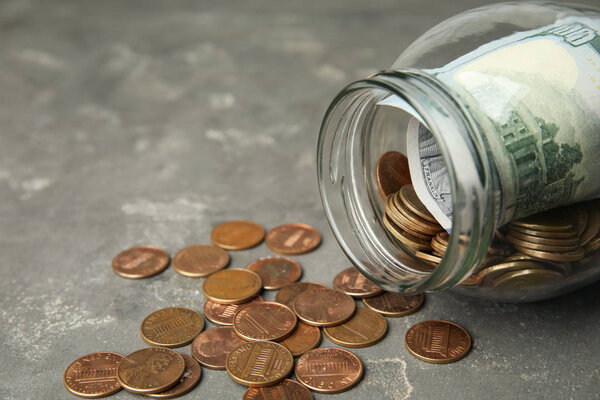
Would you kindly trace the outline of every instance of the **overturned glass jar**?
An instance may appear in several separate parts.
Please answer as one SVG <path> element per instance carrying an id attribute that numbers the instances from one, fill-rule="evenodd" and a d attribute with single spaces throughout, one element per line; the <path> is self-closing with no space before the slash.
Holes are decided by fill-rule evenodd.
<path id="1" fill-rule="evenodd" d="M 391 69 L 348 85 L 332 102 L 322 124 L 318 147 L 318 178 L 325 211 L 336 238 L 349 259 L 364 275 L 388 290 L 409 293 L 449 289 L 500 301 L 531 301 L 554 297 L 600 279 L 600 199 L 600 162 L 600 11 L 591 7 L 525 2 L 498 4 L 475 9 L 456 16 L 429 30 L 402 53 Z"/>

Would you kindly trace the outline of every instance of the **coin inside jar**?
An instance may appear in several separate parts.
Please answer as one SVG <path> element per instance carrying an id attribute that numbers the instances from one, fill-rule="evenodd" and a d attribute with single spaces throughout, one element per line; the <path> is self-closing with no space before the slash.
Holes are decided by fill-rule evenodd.
<path id="1" fill-rule="evenodd" d="M 286 257 L 271 257 L 267 258 L 262 258 L 251 263 L 245 268 L 257 273 L 261 277 L 264 289 L 270 290 L 279 289 L 300 279 L 302 272 L 300 265 L 295 261 Z"/>
<path id="2" fill-rule="evenodd" d="M 254 341 L 242 344 L 231 351 L 226 360 L 226 369 L 230 377 L 235 381 L 243 385 L 254 387 L 261 387 L 274 385 L 282 381 L 291 373 L 294 363 L 291 353 L 283 346 L 277 343 L 262 341 Z"/>
<path id="3" fill-rule="evenodd" d="M 207 277 L 202 286 L 203 294 L 210 300 L 217 303 L 226 304 L 237 304 L 245 302 L 256 296 L 260 291 L 262 287 L 262 282 L 259 275 L 249 270 L 233 269 L 229 269 L 219 271 Z"/>
<path id="4" fill-rule="evenodd" d="M 386 292 L 380 295 L 362 299 L 365 306 L 387 317 L 402 317 L 416 312 L 421 306 L 424 300 L 424 296 L 422 293 L 415 295 L 404 295 L 400 293 L 390 292 Z"/>
<path id="5" fill-rule="evenodd" d="M 139 279 L 153 276 L 163 271 L 169 265 L 170 257 L 165 251 L 159 248 L 151 246 L 136 246 L 123 251 L 115 256 L 112 261 L 112 270 L 119 276 L 130 279 Z"/>
<path id="6" fill-rule="evenodd" d="M 359 358 L 348 350 L 330 347 L 322 347 L 310 351 L 301 356 L 296 363 L 295 374 L 297 379 L 311 390 L 322 393 L 339 393 L 348 390 L 353 387 L 361 380 L 363 373 L 363 365 Z"/>
<path id="7" fill-rule="evenodd" d="M 125 357 L 121 354 L 110 352 L 96 352 L 80 357 L 69 365 L 65 371 L 63 377 L 63 382 L 68 391 L 77 396 L 85 398 L 99 398 L 109 396 L 121 390 L 122 388 L 116 377 L 118 365 Z"/>
<path id="8" fill-rule="evenodd" d="M 225 370 L 226 361 L 227 357 L 232 350 L 245 342 L 235 332 L 232 327 L 226 326 L 224 327 L 218 327 L 206 330 L 196 337 L 193 342 L 191 348 L 192 355 L 199 363 L 208 368 L 218 370 Z"/>
<path id="9" fill-rule="evenodd" d="M 349 296 L 339 291 L 326 288 L 307 291 L 300 293 L 296 298 L 293 304 L 293 309 L 296 314 L 301 320 L 310 325 L 317 326 L 331 326 L 340 324 L 351 318 L 356 308 L 354 300 Z"/>
<path id="10" fill-rule="evenodd" d="M 433 320 L 428 321 L 424 321 L 415 325 L 408 330 L 405 337 L 405 344 L 410 353 L 416 357 L 426 362 L 443 364 L 458 361 L 466 355 L 471 347 L 471 340 L 470 336 L 466 330 L 458 325 L 449 321 Z"/>
<path id="11" fill-rule="evenodd" d="M 353 297 L 361 298 L 366 297 L 374 296 L 383 292 L 383 289 L 370 281 L 355 268 L 351 267 L 340 272 L 335 277 L 333 283 L 334 289 L 341 291 Z"/>
<path id="12" fill-rule="evenodd" d="M 324 328 L 324 334 L 333 342 L 344 347 L 358 348 L 367 347 L 375 344 L 382 340 L 387 331 L 387 322 L 384 317 L 380 314 L 370 309 L 358 306 L 353 316 L 347 321 L 339 325 Z"/>
<path id="13" fill-rule="evenodd" d="M 296 223 L 282 225 L 272 229 L 266 236 L 266 243 L 270 250 L 278 254 L 291 255 L 303 254 L 313 250 L 321 243 L 321 235 L 316 229 L 308 225 Z"/>
<path id="14" fill-rule="evenodd" d="M 292 308 L 292 304 L 296 297 L 301 293 L 308 290 L 327 288 L 326 286 L 319 283 L 309 282 L 296 282 L 289 285 L 285 286 L 278 291 L 275 297 L 275 301 L 285 305 Z"/>
<path id="15" fill-rule="evenodd" d="M 183 249 L 178 252 L 173 259 L 173 269 L 180 274 L 189 277 L 204 277 L 224 268 L 228 265 L 230 258 L 229 254 L 220 247 L 209 245 L 195 245 Z"/>
<path id="16" fill-rule="evenodd" d="M 183 357 L 185 364 L 185 370 L 183 375 L 178 383 L 167 391 L 153 394 L 146 394 L 147 397 L 163 399 L 172 399 L 184 395 L 190 391 L 199 383 L 202 372 L 201 368 L 197 361 L 193 358 L 185 354 L 179 354 Z"/>
<path id="17" fill-rule="evenodd" d="M 306 352 L 315 348 L 321 343 L 321 332 L 319 327 L 312 326 L 298 320 L 296 328 L 291 335 L 280 342 L 283 345 L 289 350 L 294 357 L 300 356 Z"/>
<path id="18" fill-rule="evenodd" d="M 292 334 L 293 331 L 296 326 L 297 318 L 293 311 L 286 306 L 273 302 L 261 302 L 257 303 L 252 303 L 240 308 L 234 317 L 233 323 L 233 327 L 237 335 L 246 340 L 255 341 L 276 341 L 281 340 Z"/>
<path id="19" fill-rule="evenodd" d="M 233 319 L 238 310 L 248 303 L 232 304 L 222 304 L 213 302 L 207 299 L 204 305 L 204 313 L 207 318 L 212 322 L 218 325 L 233 325 Z M 259 295 L 252 299 L 248 302 L 261 302 L 265 300 Z"/>
<path id="20" fill-rule="evenodd" d="M 120 384 L 127 390 L 136 393 L 144 394 L 159 393 L 167 390 L 177 384 L 184 373 L 185 369 L 185 362 L 182 356 L 178 353 L 170 349 L 154 347 L 139 350 L 128 355 L 119 365 L 117 371 L 117 378 Z"/>
<path id="21" fill-rule="evenodd" d="M 257 388 L 249 388 L 244 395 L 243 400 L 284 400 L 288 399 L 293 400 L 312 400 L 313 397 L 309 389 L 294 380 L 287 379 L 282 382 L 273 386 Z"/>
<path id="22" fill-rule="evenodd" d="M 376 178 L 380 195 L 384 200 L 390 195 L 399 191 L 401 187 L 412 182 L 411 180 L 407 156 L 395 151 L 391 151 L 383 154 L 379 159 L 376 165 Z"/>
<path id="23" fill-rule="evenodd" d="M 241 250 L 255 247 L 263 241 L 265 233 L 263 228 L 254 222 L 242 220 L 235 221 L 230 221 L 218 225 L 211 231 L 211 240 L 213 244 L 227 250 Z"/>
<path id="24" fill-rule="evenodd" d="M 171 347 L 181 347 L 191 342 L 204 328 L 204 318 L 197 312 L 188 308 L 178 307 L 170 307 L 153 312 L 144 319 L 140 327 L 140 332 L 144 341 L 149 344 L 154 346 Z"/>

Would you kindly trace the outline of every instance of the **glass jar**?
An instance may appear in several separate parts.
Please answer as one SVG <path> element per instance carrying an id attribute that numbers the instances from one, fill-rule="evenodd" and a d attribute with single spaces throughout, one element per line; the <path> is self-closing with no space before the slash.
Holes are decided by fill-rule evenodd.
<path id="1" fill-rule="evenodd" d="M 600 203 L 594 199 L 600 197 L 600 90 L 600 11 L 584 6 L 521 2 L 497 4 L 471 10 L 444 21 L 421 36 L 401 54 L 391 69 L 350 84 L 333 100 L 323 120 L 318 143 L 318 179 L 325 212 L 335 236 L 348 258 L 364 275 L 386 289 L 409 294 L 453 288 L 462 293 L 503 301 L 533 301 L 556 296 L 583 286 L 600 278 L 600 262 L 596 251 L 600 246 Z M 378 161 L 390 150 L 409 155 L 410 177 L 399 166 L 393 167 L 387 179 L 411 180 L 418 198 L 444 230 L 434 235 L 420 237 L 430 248 L 402 229 L 394 215 L 402 205 L 401 193 L 380 195 Z"/>

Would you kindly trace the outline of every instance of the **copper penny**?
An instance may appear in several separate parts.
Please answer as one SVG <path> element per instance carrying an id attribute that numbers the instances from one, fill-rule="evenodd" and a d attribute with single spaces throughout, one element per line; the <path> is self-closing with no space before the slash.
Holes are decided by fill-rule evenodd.
<path id="1" fill-rule="evenodd" d="M 408 160 L 406 156 L 396 151 L 391 151 L 383 154 L 379 159 L 376 165 L 376 176 L 379 192 L 383 199 L 400 190 L 402 186 L 412 183 L 409 170 Z"/>
<path id="2" fill-rule="evenodd" d="M 204 328 L 204 318 L 197 312 L 188 308 L 178 307 L 170 307 L 155 311 L 146 317 L 143 321 L 140 327 L 140 332 L 143 340 L 147 343 L 154 346 L 169 347 L 180 347 L 190 343 Z"/>
<path id="3" fill-rule="evenodd" d="M 183 375 L 180 379 L 179 383 L 174 386 L 170 389 L 164 392 L 153 394 L 147 394 L 146 396 L 153 398 L 168 399 L 176 398 L 185 394 L 192 390 L 199 382 L 201 377 L 202 371 L 200 366 L 194 358 L 184 354 L 179 354 L 183 357 L 185 364 L 185 370 Z"/>
<path id="4" fill-rule="evenodd" d="M 280 289 L 277 293 L 275 297 L 275 301 L 279 303 L 283 304 L 291 308 L 293 302 L 298 295 L 304 291 L 323 288 L 327 288 L 326 286 L 318 283 L 310 282 L 296 282 L 291 284 Z"/>
<path id="5" fill-rule="evenodd" d="M 170 257 L 165 251 L 159 248 L 151 246 L 138 246 L 123 251 L 115 256 L 112 261 L 112 267 L 115 274 L 125 278 L 136 279 L 146 278 L 157 274 L 163 271 L 169 265 Z"/>
<path id="6" fill-rule="evenodd" d="M 351 318 L 356 308 L 354 300 L 349 296 L 339 291 L 326 288 L 307 291 L 300 293 L 296 298 L 293 304 L 293 310 L 300 319 L 310 325 L 317 326 L 329 326 L 338 325 L 346 321 Z"/>
<path id="7" fill-rule="evenodd" d="M 252 271 L 239 269 L 225 269 L 217 272 L 207 277 L 202 286 L 202 290 L 205 296 L 211 301 L 223 304 L 236 304 L 243 303 L 258 295 L 262 287 L 262 282 L 260 276 Z"/>
<path id="8" fill-rule="evenodd" d="M 211 242 L 215 245 L 228 250 L 241 250 L 255 247 L 263 241 L 265 233 L 264 229 L 259 225 L 251 221 L 237 220 L 239 221 L 229 221 L 216 226 L 211 233 Z"/>
<path id="9" fill-rule="evenodd" d="M 382 294 L 374 297 L 362 299 L 365 306 L 387 317 L 402 317 L 414 313 L 420 308 L 424 300 L 424 294 L 408 295 L 392 292 L 386 292 Z"/>
<path id="10" fill-rule="evenodd" d="M 340 325 L 324 328 L 324 334 L 333 342 L 344 347 L 358 348 L 367 347 L 375 344 L 382 340 L 387 331 L 387 322 L 384 317 L 380 314 L 370 309 L 358 306 L 352 318 Z"/>
<path id="11" fill-rule="evenodd" d="M 290 336 L 280 342 L 283 345 L 291 352 L 294 357 L 300 356 L 306 352 L 315 348 L 321 343 L 321 332 L 319 327 L 312 326 L 298 320 L 296 328 Z"/>
<path id="12" fill-rule="evenodd" d="M 405 338 L 405 344 L 410 353 L 416 357 L 426 362 L 443 364 L 457 361 L 464 357 L 470 349 L 471 345 L 471 340 L 470 336 L 466 330 L 458 325 L 449 321 L 435 320 L 430 320 L 419 323 L 410 328 L 407 332 Z"/>
<path id="13" fill-rule="evenodd" d="M 336 275 L 333 281 L 333 288 L 343 292 L 353 297 L 361 298 L 374 296 L 383 292 L 383 289 L 370 281 L 355 268 L 351 267 L 340 272 Z"/>
<path id="14" fill-rule="evenodd" d="M 121 390 L 122 388 L 116 377 L 116 373 L 118 365 L 125 357 L 121 354 L 110 352 L 96 352 L 80 357 L 69 365 L 65 371 L 63 377 L 63 382 L 68 391 L 77 396 L 85 398 L 99 398 L 109 396 Z"/>
<path id="15" fill-rule="evenodd" d="M 234 317 L 233 324 L 234 331 L 243 339 L 253 341 L 278 341 L 290 336 L 296 326 L 297 318 L 291 309 L 284 305 L 273 302 L 259 302 L 257 303 L 252 303 L 240 308 Z"/>
<path id="16" fill-rule="evenodd" d="M 309 389 L 294 380 L 287 379 L 282 382 L 274 386 L 257 388 L 249 388 L 244 395 L 243 400 L 312 400 L 313 397 Z"/>
<path id="17" fill-rule="evenodd" d="M 185 363 L 183 357 L 178 353 L 170 349 L 153 347 L 139 350 L 128 355 L 119 365 L 117 371 L 117 377 L 120 384 L 127 390 L 135 393 L 148 394 L 164 392 L 178 383 L 183 375 L 185 370 Z"/>
<path id="18" fill-rule="evenodd" d="M 363 365 L 359 358 L 350 351 L 338 348 L 328 347 L 322 347 L 310 351 L 300 357 L 297 362 L 295 370 L 295 374 L 297 379 L 311 390 L 322 393 L 339 393 L 348 390 L 357 384 L 361 380 L 363 373 Z"/>
<path id="19" fill-rule="evenodd" d="M 216 370 L 225 370 L 226 360 L 229 353 L 235 348 L 246 342 L 240 338 L 230 326 L 226 326 L 206 330 L 195 338 L 192 343 L 191 350 L 193 356 L 199 363 L 208 368 Z"/>
<path id="20" fill-rule="evenodd" d="M 316 229 L 308 225 L 296 223 L 297 224 L 288 224 L 279 226 L 269 231 L 266 237 L 266 244 L 273 252 L 286 255 L 294 255 L 306 253 L 316 248 L 321 243 L 321 235 Z"/>
<path id="21" fill-rule="evenodd" d="M 230 258 L 229 254 L 220 247 L 209 245 L 196 245 L 182 249 L 174 256 L 172 264 L 175 271 L 182 275 L 189 277 L 204 277 L 224 268 L 228 265 Z"/>
<path id="22" fill-rule="evenodd" d="M 217 303 L 207 300 L 204 305 L 204 313 L 207 318 L 212 322 L 218 325 L 233 325 L 233 319 L 238 310 L 248 303 L 234 304 L 221 304 Z M 265 300 L 259 295 L 249 301 L 252 302 L 261 302 Z"/>
<path id="23" fill-rule="evenodd" d="M 255 272 L 261 277 L 264 289 L 270 290 L 279 289 L 300 279 L 302 272 L 300 265 L 295 261 L 286 257 L 270 257 L 257 260 L 248 265 L 246 268 Z"/>
<path id="24" fill-rule="evenodd" d="M 264 341 L 254 341 L 242 344 L 231 351 L 226 360 L 226 369 L 230 377 L 235 381 L 241 384 L 253 387 L 261 387 L 274 385 L 282 381 L 291 373 L 294 363 L 293 355 L 283 346 L 277 343 Z"/>

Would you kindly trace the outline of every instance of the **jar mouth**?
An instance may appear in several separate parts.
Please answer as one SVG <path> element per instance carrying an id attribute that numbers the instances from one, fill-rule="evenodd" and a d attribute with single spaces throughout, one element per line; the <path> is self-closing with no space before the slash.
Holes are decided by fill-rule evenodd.
<path id="1" fill-rule="evenodd" d="M 469 119 L 469 115 L 439 82 L 417 71 L 404 70 L 383 72 L 349 85 L 334 99 L 323 120 L 318 143 L 318 175 L 320 192 L 327 218 L 337 240 L 350 261 L 366 276 L 387 290 L 413 293 L 446 289 L 468 278 L 483 258 L 495 230 L 494 205 L 490 187 L 491 172 L 483 147 L 474 131 L 476 125 Z M 440 263 L 435 268 L 412 255 L 406 247 L 393 239 L 384 226 L 385 201 L 379 194 L 376 177 L 376 165 L 379 155 L 391 150 L 397 150 L 406 154 L 406 125 L 416 117 L 434 136 L 447 168 L 453 205 L 452 214 L 452 230 L 447 249 Z M 394 101 L 403 108 L 393 105 Z"/>

